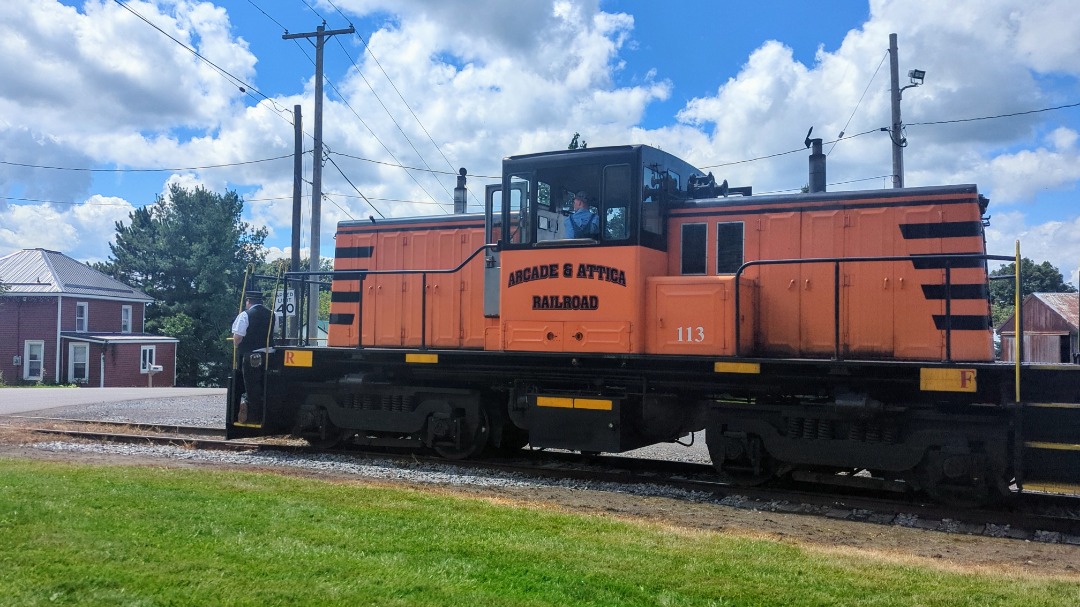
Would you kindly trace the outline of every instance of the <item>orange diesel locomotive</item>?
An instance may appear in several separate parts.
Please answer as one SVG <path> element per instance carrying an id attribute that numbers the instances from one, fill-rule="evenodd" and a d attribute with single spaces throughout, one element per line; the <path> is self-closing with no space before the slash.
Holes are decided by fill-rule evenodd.
<path id="1" fill-rule="evenodd" d="M 873 483 L 922 488 L 944 500 L 976 502 L 1036 477 L 1059 480 L 1075 469 L 1067 454 L 1025 445 L 1017 387 L 1029 402 L 1080 402 L 1080 377 L 1074 368 L 1027 368 L 1018 384 L 1015 368 L 994 362 L 987 283 L 987 259 L 983 232 L 987 202 L 972 185 L 826 193 L 811 156 L 811 193 L 754 197 L 749 188 L 730 188 L 666 152 L 639 145 L 521 155 L 504 159 L 502 183 L 486 188 L 484 214 L 341 222 L 337 233 L 327 346 L 279 346 L 265 350 L 246 373 L 262 382 L 262 415 L 253 423 L 228 425 L 232 437 L 290 431 L 326 447 L 347 440 L 371 445 L 428 447 L 447 457 L 472 457 L 485 449 L 556 448 L 590 452 L 620 452 L 702 431 L 717 469 L 748 484 L 787 474 L 818 481 Z M 1028 426 L 1060 434 L 1060 421 L 1051 419 Z M 1040 436 L 1040 446 L 1069 438 Z M 230 421 L 238 397 L 230 394 Z"/>

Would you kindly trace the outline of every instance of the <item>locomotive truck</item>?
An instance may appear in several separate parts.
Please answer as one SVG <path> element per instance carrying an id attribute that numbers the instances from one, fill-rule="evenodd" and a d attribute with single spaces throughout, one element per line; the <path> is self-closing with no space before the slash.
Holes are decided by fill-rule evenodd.
<path id="1" fill-rule="evenodd" d="M 327 343 L 267 336 L 266 347 L 244 361 L 250 411 L 246 424 L 235 421 L 240 394 L 228 394 L 229 437 L 292 433 L 324 448 L 347 442 L 376 446 L 430 449 L 447 458 L 476 457 L 486 450 L 509 452 L 525 447 L 617 453 L 660 442 L 679 441 L 702 429 L 718 474 L 750 485 L 785 476 L 807 481 L 921 490 L 942 501 L 973 505 L 1036 483 L 1077 481 L 1080 437 L 1080 367 L 996 363 L 988 295 L 988 262 L 1018 258 L 986 254 L 987 201 L 973 184 L 826 193 L 820 140 L 813 140 L 809 192 L 755 197 L 750 187 L 733 188 L 668 153 L 642 144 L 518 155 L 503 159 L 501 183 L 486 186 L 484 213 L 465 213 L 463 202 L 453 215 L 340 222 L 337 228 Z M 567 239 L 573 197 L 584 195 L 600 233 Z M 291 273 L 284 282 L 302 294 L 319 273 Z"/>

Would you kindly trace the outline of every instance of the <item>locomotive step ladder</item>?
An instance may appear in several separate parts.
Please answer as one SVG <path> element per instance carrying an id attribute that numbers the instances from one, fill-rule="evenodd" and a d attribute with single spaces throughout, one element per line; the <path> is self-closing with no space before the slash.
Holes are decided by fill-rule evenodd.
<path id="1" fill-rule="evenodd" d="M 1023 413 L 1023 444 L 1024 490 L 1080 495 L 1080 445 L 1075 442 L 1080 432 L 1080 403 L 1025 403 Z"/>

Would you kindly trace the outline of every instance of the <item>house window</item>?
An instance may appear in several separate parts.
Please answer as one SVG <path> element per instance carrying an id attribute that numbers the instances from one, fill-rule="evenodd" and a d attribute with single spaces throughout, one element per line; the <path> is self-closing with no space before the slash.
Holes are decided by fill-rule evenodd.
<path id="1" fill-rule="evenodd" d="M 717 224 L 717 274 L 734 274 L 743 263 L 744 235 L 744 222 L 725 222 Z"/>
<path id="2" fill-rule="evenodd" d="M 28 341 L 24 342 L 23 380 L 35 380 L 39 381 L 43 379 L 43 365 L 44 341 L 39 340 L 35 341 Z"/>
<path id="3" fill-rule="evenodd" d="M 155 356 L 156 346 L 142 346 L 140 360 L 141 358 L 140 369 L 140 373 L 148 373 L 151 366 L 155 365 Z"/>
<path id="4" fill-rule="evenodd" d="M 69 345 L 68 368 L 68 381 L 75 383 L 86 383 L 88 379 L 88 374 L 89 344 L 85 343 L 72 343 Z"/>
<path id="5" fill-rule="evenodd" d="M 78 302 L 76 305 L 75 332 L 87 332 L 88 328 L 88 302 Z"/>
<path id="6" fill-rule="evenodd" d="M 130 333 L 132 330 L 132 306 L 126 305 L 121 307 L 121 333 Z"/>

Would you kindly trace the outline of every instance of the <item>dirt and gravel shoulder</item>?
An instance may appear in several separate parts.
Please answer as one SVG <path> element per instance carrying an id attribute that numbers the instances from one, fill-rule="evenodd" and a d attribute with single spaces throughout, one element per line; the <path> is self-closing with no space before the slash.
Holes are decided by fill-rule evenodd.
<path id="1" fill-rule="evenodd" d="M 270 465 L 253 466 L 196 459 L 188 460 L 148 455 L 46 450 L 33 445 L 54 439 L 16 429 L 0 428 L 0 459 L 36 459 L 100 465 L 124 465 L 178 468 L 210 468 L 268 472 L 324 479 L 330 482 L 403 486 L 422 491 L 473 498 L 514 507 L 535 508 L 622 519 L 669 527 L 688 533 L 718 533 L 779 541 L 828 554 L 852 554 L 891 562 L 921 565 L 950 570 L 1001 576 L 1047 576 L 1080 582 L 1080 546 L 937 532 L 914 528 L 733 508 L 718 504 L 665 497 L 635 495 L 574 487 L 528 486 L 497 486 L 463 483 L 436 484 L 378 479 L 334 471 Z"/>

